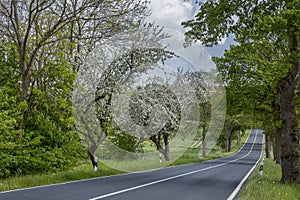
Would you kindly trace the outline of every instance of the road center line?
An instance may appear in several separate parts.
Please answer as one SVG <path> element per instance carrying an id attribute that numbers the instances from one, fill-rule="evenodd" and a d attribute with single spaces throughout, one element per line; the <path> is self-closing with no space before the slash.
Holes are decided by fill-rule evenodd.
<path id="1" fill-rule="evenodd" d="M 203 171 L 219 167 L 230 163 L 235 162 L 244 158 L 249 155 L 252 151 L 257 137 L 257 131 L 256 129 L 255 137 L 250 150 L 247 154 L 241 157 L 234 160 L 216 165 L 215 165 L 201 169 L 174 176 L 159 180 L 148 183 L 125 189 L 110 193 L 96 197 L 89 199 L 90 200 L 97 200 L 112 196 L 116 195 L 130 191 L 145 187 L 159 183 L 174 179 L 189 175 L 197 173 Z"/>

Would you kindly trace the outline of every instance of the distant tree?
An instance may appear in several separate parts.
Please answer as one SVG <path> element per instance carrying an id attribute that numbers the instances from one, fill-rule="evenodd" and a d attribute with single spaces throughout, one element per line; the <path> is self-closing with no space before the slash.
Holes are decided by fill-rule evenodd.
<path id="1" fill-rule="evenodd" d="M 199 130 L 202 129 L 202 157 L 206 157 L 206 136 L 209 128 L 209 124 L 211 120 L 211 116 L 212 108 L 211 110 L 212 103 L 211 99 L 216 90 L 217 83 L 215 81 L 215 77 L 214 72 L 210 72 L 200 71 L 198 72 L 188 72 L 185 74 L 186 78 L 190 81 L 193 88 L 194 88 L 196 97 L 197 97 L 197 101 L 199 112 L 199 120 L 200 120 L 198 128 Z"/>
<path id="2" fill-rule="evenodd" d="M 169 141 L 172 136 L 178 131 L 180 123 L 181 117 L 181 107 L 179 102 L 175 94 L 163 83 L 154 82 L 146 85 L 144 88 L 139 88 L 136 94 L 131 98 L 130 103 L 130 110 L 131 116 L 134 122 L 139 125 L 146 128 L 155 120 L 158 125 L 162 125 L 162 127 L 156 131 L 155 128 L 155 124 L 151 124 L 152 130 L 154 132 L 148 132 L 148 136 L 151 141 L 155 144 L 158 151 L 164 155 L 166 161 L 170 161 L 170 148 Z M 151 112 L 155 112 L 152 116 Z"/>
<path id="3" fill-rule="evenodd" d="M 148 24 L 137 29 L 133 30 L 128 33 L 121 34 L 102 45 L 99 45 L 95 50 L 91 52 L 88 62 L 84 65 L 79 73 L 76 89 L 73 96 L 76 109 L 75 117 L 77 118 L 76 123 L 77 129 L 82 136 L 85 144 L 87 144 L 89 153 L 93 162 L 97 160 L 96 156 L 96 152 L 98 148 L 107 137 L 114 137 L 112 140 L 119 146 L 123 145 L 116 139 L 123 134 L 115 134 L 121 131 L 113 121 L 112 113 L 114 108 L 112 104 L 112 97 L 121 92 L 122 87 L 130 85 L 135 76 L 145 72 L 159 61 L 171 56 L 170 52 L 165 51 L 164 47 L 160 44 L 160 40 L 166 37 L 158 27 L 152 24 Z M 134 142 L 133 137 L 129 137 L 123 142 Z M 114 45 L 118 42 L 118 46 Z"/>

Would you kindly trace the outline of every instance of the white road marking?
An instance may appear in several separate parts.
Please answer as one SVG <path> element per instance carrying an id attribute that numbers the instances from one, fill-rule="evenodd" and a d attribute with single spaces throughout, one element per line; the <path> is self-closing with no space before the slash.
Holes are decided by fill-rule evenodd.
<path id="1" fill-rule="evenodd" d="M 205 168 L 198 170 L 193 171 L 182 174 L 181 174 L 163 179 L 140 185 L 121 190 L 103 195 L 89 199 L 90 200 L 97 200 L 112 196 L 113 196 L 130 191 L 145 187 L 159 183 L 174 179 L 189 175 L 197 173 L 203 171 L 215 168 L 231 163 L 235 162 L 244 158 L 249 155 L 252 151 L 257 137 L 257 131 L 256 129 L 255 137 L 250 150 L 247 154 L 241 157 L 234 160 L 216 165 L 215 165 Z"/>
<path id="2" fill-rule="evenodd" d="M 260 157 L 255 164 L 245 176 L 239 184 L 227 199 L 228 200 L 233 200 L 240 190 L 245 181 L 247 180 L 255 168 L 257 164 L 261 158 L 263 153 L 263 151 L 261 151 L 261 153 Z M 263 141 L 262 146 L 264 143 Z"/>

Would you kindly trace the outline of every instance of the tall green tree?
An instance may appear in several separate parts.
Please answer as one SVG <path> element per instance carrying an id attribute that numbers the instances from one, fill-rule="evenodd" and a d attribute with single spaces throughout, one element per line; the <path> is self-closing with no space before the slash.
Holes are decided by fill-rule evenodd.
<path id="1" fill-rule="evenodd" d="M 50 1 L 46 0 L 31 0 L 11 1 L 5 0 L 0 2 L 0 23 L 1 61 L 1 90 L 4 103 L 1 107 L 1 113 L 8 113 L 9 117 L 3 115 L 3 124 L 8 123 L 7 130 L 1 131 L 1 143 L 3 148 L 11 148 L 2 151 L 9 160 L 3 159 L 2 165 L 9 171 L 6 175 L 37 173 L 67 169 L 74 166 L 83 156 L 83 148 L 74 127 L 75 123 L 72 114 L 73 110 L 71 98 L 75 79 L 81 63 L 81 56 L 88 53 L 95 45 L 100 43 L 118 33 L 130 30 L 140 25 L 140 21 L 145 15 L 147 2 L 138 0 L 98 1 L 89 0 L 85 1 L 75 0 Z M 15 130 L 11 130 L 12 126 Z"/>
<path id="2" fill-rule="evenodd" d="M 0 60 L 1 71 L 0 69 L 0 92 L 1 103 L 0 107 L 1 113 L 0 121 L 1 125 L 0 136 L 1 162 L 0 160 L 1 169 L 0 177 L 4 178 L 15 175 L 20 175 L 58 171 L 72 167 L 84 156 L 83 152 L 83 148 L 79 141 L 79 139 L 72 126 L 71 113 L 66 107 L 71 107 L 70 101 L 68 102 L 64 95 L 70 92 L 70 91 L 52 93 L 42 88 L 44 87 L 39 88 L 35 85 L 31 90 L 29 103 L 19 103 L 21 83 L 20 84 L 21 72 L 18 70 L 17 49 L 14 44 L 8 42 L 4 42 L 0 44 L 1 51 Z M 62 73 L 53 74 L 53 72 L 47 73 L 47 76 L 42 76 L 41 80 L 50 79 L 54 77 L 60 87 L 55 88 L 59 91 L 67 84 L 68 76 L 71 73 L 66 71 Z M 27 124 L 27 129 L 17 130 L 18 124 L 22 110 L 26 110 L 26 116 L 23 121 Z M 60 64 L 54 65 L 45 65 L 53 70 L 57 67 L 64 67 Z M 44 86 L 53 88 L 51 84 L 42 81 Z"/>
<path id="3" fill-rule="evenodd" d="M 276 146 L 277 151 L 275 151 L 276 159 L 277 163 L 280 163 L 280 139 L 281 133 L 279 124 L 279 110 L 275 87 L 281 74 L 285 73 L 285 69 L 280 66 L 277 61 L 270 62 L 271 58 L 280 56 L 271 51 L 267 52 L 272 44 L 266 41 L 262 43 L 242 44 L 241 45 L 231 46 L 230 50 L 227 50 L 222 58 L 214 58 L 218 69 L 228 90 L 231 88 L 231 92 L 234 96 L 227 95 L 229 99 L 234 98 L 233 102 L 238 100 L 239 103 L 235 102 L 233 109 L 238 106 L 240 107 L 239 113 L 243 113 L 253 117 L 253 123 L 257 126 L 264 128 L 265 132 L 267 134 L 266 139 L 268 139 L 270 135 L 275 136 Z M 265 53 L 259 54 L 255 53 L 259 50 Z M 239 50 L 243 48 L 243 52 Z M 269 148 L 266 148 L 267 152 Z"/>
<path id="4" fill-rule="evenodd" d="M 267 41 L 272 42 L 272 46 L 268 46 L 268 50 L 274 49 L 280 57 L 271 57 L 271 62 L 280 58 L 280 60 L 276 63 L 284 69 L 285 73 L 280 74 L 276 86 L 276 92 L 280 109 L 282 128 L 281 162 L 282 172 L 282 182 L 300 182 L 299 163 L 299 138 L 296 115 L 295 102 L 294 100 L 299 71 L 299 48 L 300 18 L 299 1 L 272 0 L 270 1 L 242 1 L 230 0 L 218 1 L 208 0 L 200 4 L 200 10 L 195 19 L 182 23 L 186 27 L 192 27 L 186 34 L 187 38 L 191 41 L 196 40 L 200 40 L 208 46 L 216 45 L 223 38 L 230 34 L 234 34 L 237 42 L 241 44 Z M 264 52 L 257 48 L 256 54 L 263 54 Z"/>
<path id="5" fill-rule="evenodd" d="M 5 0 L 0 2 L 0 39 L 9 41 L 15 44 L 18 50 L 18 57 L 19 67 L 21 71 L 22 79 L 22 84 L 20 98 L 20 102 L 27 102 L 30 91 L 30 81 L 38 64 L 36 60 L 39 56 L 45 47 L 49 47 L 52 44 L 58 44 L 66 39 L 76 44 L 77 49 L 76 53 L 80 53 L 82 45 L 78 42 L 93 44 L 111 36 L 116 33 L 130 29 L 135 24 L 139 23 L 138 17 L 142 15 L 145 11 L 147 2 L 137 0 L 123 1 L 125 0 L 112 1 L 108 0 L 104 1 L 84 1 L 74 0 L 70 1 L 66 0 L 60 1 L 50 0 L 52 1 L 44 0 L 24 0 L 20 1 L 14 0 Z M 18 127 L 21 130 L 24 126 L 24 119 L 25 109 L 21 115 Z M 75 53 L 70 46 L 69 53 Z"/>

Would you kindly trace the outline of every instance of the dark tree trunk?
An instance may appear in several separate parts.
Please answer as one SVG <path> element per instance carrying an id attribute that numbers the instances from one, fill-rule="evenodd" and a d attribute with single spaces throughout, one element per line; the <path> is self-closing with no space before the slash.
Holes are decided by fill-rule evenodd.
<path id="1" fill-rule="evenodd" d="M 95 143 L 88 148 L 88 153 L 92 164 L 95 172 L 96 171 L 98 170 L 98 159 L 95 155 L 97 148 L 98 150 L 98 145 Z"/>
<path id="2" fill-rule="evenodd" d="M 202 157 L 205 157 L 206 155 L 206 137 L 207 131 L 206 126 L 203 126 L 202 142 Z"/>
<path id="3" fill-rule="evenodd" d="M 93 152 L 92 154 L 92 152 L 88 150 L 88 153 L 94 169 L 94 171 L 97 171 L 98 169 L 98 163 L 97 158 L 94 154 Z"/>
<path id="4" fill-rule="evenodd" d="M 277 92 L 280 108 L 282 123 L 281 153 L 282 182 L 295 182 L 300 183 L 299 166 L 299 137 L 297 127 L 297 123 L 295 105 L 294 99 L 295 95 L 296 83 L 296 77 L 298 72 L 299 62 L 299 57 L 292 62 L 292 68 L 288 72 L 286 76 L 277 84 Z M 297 53 L 298 43 L 296 35 L 289 33 L 290 43 L 290 53 Z"/>
<path id="5" fill-rule="evenodd" d="M 265 148 L 266 158 L 270 158 L 270 153 L 271 143 L 271 139 L 269 134 L 266 134 L 266 143 Z"/>
<path id="6" fill-rule="evenodd" d="M 170 161 L 169 150 L 169 135 L 167 134 L 158 133 L 157 135 L 154 135 L 150 137 L 150 140 L 153 141 L 156 146 L 157 150 L 164 155 L 164 157 L 166 161 Z M 161 135 L 163 135 L 163 139 L 165 148 L 162 147 L 161 142 Z"/>
<path id="7" fill-rule="evenodd" d="M 20 63 L 22 71 L 22 83 L 21 88 L 20 103 L 23 103 L 27 99 L 29 87 L 30 81 L 30 69 L 26 64 L 26 59 L 24 53 L 25 52 L 21 52 L 21 59 Z M 23 108 L 21 111 L 20 120 L 19 120 L 17 129 L 20 130 L 24 128 L 24 119 L 25 111 Z"/>
<path id="8" fill-rule="evenodd" d="M 282 129 L 277 127 L 275 129 L 275 144 L 276 150 L 275 154 L 274 154 L 276 158 L 275 159 L 277 164 L 281 164 L 281 145 Z"/>
<path id="9" fill-rule="evenodd" d="M 169 152 L 170 154 L 169 145 L 169 135 L 168 134 L 164 134 L 163 138 L 164 138 L 165 151 L 164 156 L 166 161 L 170 161 L 170 159 Z"/>
<path id="10" fill-rule="evenodd" d="M 294 90 L 292 86 L 286 81 L 284 80 L 277 86 L 278 90 L 278 97 L 280 102 L 280 106 L 282 119 L 282 132 L 283 130 L 281 141 L 281 158 L 282 178 L 282 182 L 295 182 L 299 177 L 299 140 L 297 130 L 297 125 L 295 109 L 294 94 Z"/>
<path id="11" fill-rule="evenodd" d="M 237 145 L 240 145 L 241 139 L 240 129 L 239 131 L 238 129 L 237 134 Z"/>
<path id="12" fill-rule="evenodd" d="M 232 134 L 232 130 L 228 132 L 228 134 L 226 142 L 226 152 L 230 152 L 231 150 L 231 142 Z"/>
<path id="13" fill-rule="evenodd" d="M 95 171 L 99 170 L 98 169 L 98 160 L 96 156 L 95 155 L 96 152 L 99 147 L 106 138 L 107 134 L 106 135 L 106 130 L 104 130 L 103 123 L 101 123 L 102 131 L 101 135 L 98 136 L 97 141 L 96 141 L 89 135 L 90 140 L 92 143 L 92 144 L 88 149 L 88 153 L 90 157 L 91 161 L 92 164 Z"/>
<path id="14" fill-rule="evenodd" d="M 281 142 L 282 128 L 278 126 L 278 122 L 280 121 L 280 109 L 278 104 L 274 101 L 272 106 L 274 115 L 273 123 L 275 132 L 275 148 L 273 148 L 274 154 L 274 159 L 276 162 L 276 164 L 281 164 Z"/>

